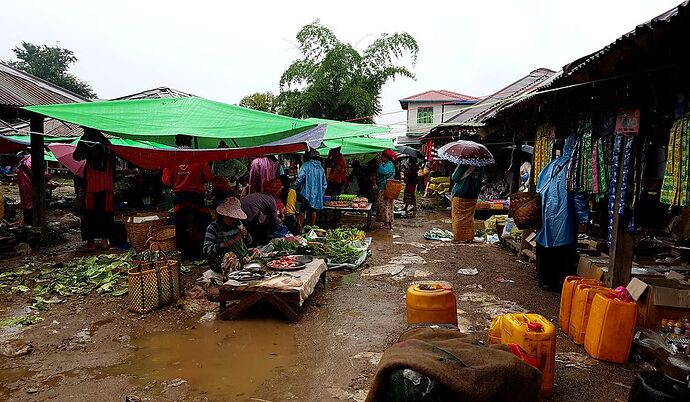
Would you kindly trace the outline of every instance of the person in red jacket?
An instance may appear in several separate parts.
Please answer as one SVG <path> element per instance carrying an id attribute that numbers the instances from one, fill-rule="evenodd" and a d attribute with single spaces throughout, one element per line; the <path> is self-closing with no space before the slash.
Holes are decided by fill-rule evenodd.
<path id="1" fill-rule="evenodd" d="M 164 185 L 172 188 L 175 196 L 174 201 L 174 221 L 176 229 L 176 239 L 177 249 L 181 252 L 183 260 L 201 255 L 205 230 L 211 220 L 210 211 L 205 202 L 205 183 L 211 182 L 213 177 L 208 163 L 191 163 L 164 168 L 162 179 Z M 191 137 L 179 134 L 176 138 L 177 147 L 182 149 L 191 148 Z"/>

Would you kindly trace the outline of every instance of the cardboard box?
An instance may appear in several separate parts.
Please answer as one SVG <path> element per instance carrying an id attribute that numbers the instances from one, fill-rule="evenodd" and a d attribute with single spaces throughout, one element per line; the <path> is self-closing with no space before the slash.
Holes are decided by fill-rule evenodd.
<path id="1" fill-rule="evenodd" d="M 676 280 L 656 277 L 638 277 L 632 279 L 628 285 L 627 290 L 638 303 L 638 326 L 651 329 L 659 329 L 662 319 L 666 319 L 677 320 L 690 315 L 690 285 L 683 284 Z"/>
<path id="2" fill-rule="evenodd" d="M 577 268 L 577 274 L 582 277 L 600 280 L 603 280 L 604 273 L 607 271 L 609 259 L 608 256 L 604 255 L 597 257 L 593 257 L 585 255 L 581 255 L 579 261 Z"/>

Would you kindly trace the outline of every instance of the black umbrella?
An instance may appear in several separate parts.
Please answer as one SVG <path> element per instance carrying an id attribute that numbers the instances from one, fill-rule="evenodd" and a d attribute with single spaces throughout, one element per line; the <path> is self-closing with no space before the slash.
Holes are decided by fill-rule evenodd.
<path id="1" fill-rule="evenodd" d="M 424 154 L 418 150 L 414 148 L 408 146 L 402 145 L 398 145 L 397 147 L 396 145 L 396 150 L 399 154 L 417 158 L 420 159 L 424 159 Z"/>

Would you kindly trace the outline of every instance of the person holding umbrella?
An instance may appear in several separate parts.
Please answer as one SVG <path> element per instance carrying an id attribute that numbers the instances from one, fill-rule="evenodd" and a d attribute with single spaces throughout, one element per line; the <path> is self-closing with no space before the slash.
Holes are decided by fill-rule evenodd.
<path id="1" fill-rule="evenodd" d="M 452 219 L 453 243 L 458 244 L 464 242 L 471 242 L 474 238 L 475 229 L 474 222 L 474 216 L 477 199 L 481 189 L 482 178 L 480 170 L 475 166 L 459 164 L 450 178 L 454 184 L 452 190 Z"/>
<path id="2" fill-rule="evenodd" d="M 452 190 L 452 227 L 454 236 L 453 243 L 457 244 L 465 242 L 471 242 L 474 238 L 475 229 L 474 222 L 474 216 L 477 199 L 481 189 L 482 180 L 480 167 L 494 163 L 493 155 L 483 145 L 470 141 L 459 140 L 445 145 L 439 149 L 439 156 L 458 165 L 451 177 L 454 184 Z"/>
<path id="3" fill-rule="evenodd" d="M 377 184 L 377 204 L 376 221 L 381 223 L 381 228 L 385 228 L 392 229 L 393 215 L 393 199 L 386 199 L 384 195 L 385 193 L 386 182 L 391 179 L 394 179 L 396 170 L 394 163 L 397 159 L 397 155 L 394 151 L 387 149 L 382 153 L 377 170 L 376 180 Z"/>

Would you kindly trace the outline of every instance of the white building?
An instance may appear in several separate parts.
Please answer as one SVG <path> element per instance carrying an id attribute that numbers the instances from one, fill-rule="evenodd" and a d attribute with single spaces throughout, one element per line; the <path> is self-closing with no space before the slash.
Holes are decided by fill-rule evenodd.
<path id="1" fill-rule="evenodd" d="M 429 90 L 400 100 L 401 108 L 407 111 L 407 126 L 406 135 L 398 138 L 398 144 L 419 144 L 418 138 L 428 133 L 433 128 L 447 121 L 452 117 L 457 115 L 460 110 L 476 103 L 480 100 L 479 98 L 458 93 L 446 90 Z"/>

